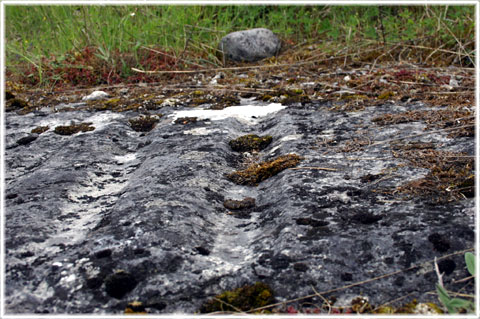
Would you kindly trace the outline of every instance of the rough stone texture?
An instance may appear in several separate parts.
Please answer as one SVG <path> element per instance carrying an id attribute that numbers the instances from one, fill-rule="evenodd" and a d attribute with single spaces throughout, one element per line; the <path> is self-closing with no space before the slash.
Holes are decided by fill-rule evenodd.
<path id="1" fill-rule="evenodd" d="M 425 175 L 428 169 L 407 167 L 402 160 L 389 156 L 388 143 L 377 143 L 349 153 L 336 152 L 336 148 L 360 136 L 379 141 L 424 132 L 425 124 L 417 122 L 380 127 L 371 122 L 379 114 L 426 108 L 421 103 L 368 107 L 358 112 L 332 112 L 328 105 L 318 104 L 295 105 L 248 123 L 233 118 L 176 125 L 170 116 L 175 110 L 165 106 L 161 111 L 164 115 L 151 132 L 134 132 L 127 121 L 137 116 L 135 112 L 122 113 L 78 111 L 52 113 L 6 114 L 5 191 L 5 305 L 7 313 L 123 313 L 129 301 L 141 301 L 149 313 L 193 313 L 208 299 L 220 293 L 260 281 L 272 286 L 277 302 L 298 297 L 324 291 L 417 265 L 423 266 L 363 285 L 325 295 L 341 297 L 361 293 L 375 304 L 411 294 L 420 301 L 437 299 L 425 293 L 434 289 L 437 279 L 431 261 L 436 257 L 473 247 L 475 199 L 440 205 L 425 199 L 402 200 L 377 190 L 392 188 Z M 232 184 L 225 176 L 239 168 L 239 154 L 230 149 L 228 141 L 246 134 L 271 135 L 273 142 L 258 154 L 263 162 L 294 151 L 304 158 L 299 166 L 337 168 L 333 172 L 314 169 L 287 169 L 253 187 Z M 449 139 L 446 132 L 420 136 L 421 141 L 435 143 L 444 149 L 474 154 L 474 138 Z M 462 255 L 450 257 L 440 265 L 447 272 L 443 283 L 455 290 L 452 280 L 467 276 Z M 256 204 L 245 219 L 229 214 L 223 204 L 226 199 L 240 200 L 246 197 L 254 198 Z M 66 136 L 54 134 L 53 128 L 72 121 L 91 123 L 95 130 Z M 38 126 L 49 126 L 49 130 L 26 143 L 17 142 Z M 395 173 L 380 179 L 364 179 L 367 174 L 374 176 L 389 170 Z M 337 146 L 321 146 L 321 140 L 333 140 Z M 312 302 L 321 304 L 322 300 L 313 298 Z"/>
<path id="2" fill-rule="evenodd" d="M 231 60 L 239 62 L 243 61 L 250 62 L 256 61 L 276 55 L 279 51 L 281 47 L 281 42 L 277 36 L 270 30 L 263 28 L 254 29 L 239 31 L 231 33 L 222 38 L 219 44 L 219 50 L 224 52 L 224 56 L 227 60 Z"/>

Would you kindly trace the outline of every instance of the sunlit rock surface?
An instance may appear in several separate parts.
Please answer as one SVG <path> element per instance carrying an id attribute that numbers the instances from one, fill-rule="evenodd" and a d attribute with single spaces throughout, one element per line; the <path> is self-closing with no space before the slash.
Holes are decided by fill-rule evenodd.
<path id="1" fill-rule="evenodd" d="M 437 281 L 431 261 L 436 257 L 472 247 L 474 242 L 474 198 L 440 205 L 428 198 L 403 199 L 386 191 L 426 175 L 427 169 L 410 167 L 390 154 L 388 140 L 423 132 L 425 125 L 417 122 L 378 127 L 370 120 L 385 112 L 399 112 L 425 108 L 421 103 L 370 108 L 357 112 L 332 112 L 323 104 L 292 105 L 288 107 L 264 106 L 244 100 L 246 113 L 231 112 L 235 106 L 215 113 L 188 109 L 161 108 L 163 115 L 150 132 L 136 132 L 128 121 L 139 116 L 136 112 L 114 113 L 107 111 L 36 112 L 25 115 L 7 113 L 5 119 L 5 305 L 8 313 L 122 313 L 129 302 L 141 300 L 149 313 L 194 313 L 209 298 L 222 292 L 260 281 L 272 286 L 277 302 L 303 296 L 332 289 L 424 263 L 422 267 L 325 296 L 364 294 L 374 305 L 412 293 L 420 300 L 436 300 L 436 296 L 425 293 L 434 289 Z M 284 170 L 255 186 L 236 185 L 227 179 L 227 175 L 255 160 L 265 161 L 293 152 L 304 158 L 296 168 Z M 420 135 L 412 140 L 435 143 L 441 149 L 474 154 L 474 138 L 447 138 L 448 131 L 431 135 Z M 272 137 L 272 143 L 255 154 L 234 152 L 228 142 L 246 134 Z M 466 275 L 462 254 L 450 258 L 454 268 L 443 280 L 447 284 Z M 69 125 L 74 123 L 90 123 L 94 130 L 67 135 L 53 133 L 56 126 Z M 239 218 L 224 205 L 225 201 L 243 201 L 246 197 L 254 204 Z M 348 152 L 337 151 L 355 138 L 370 140 L 369 144 Z M 184 116 L 199 117 L 197 121 L 183 125 L 174 123 L 174 119 Z M 50 129 L 29 139 L 32 129 L 46 126 Z M 371 177 L 381 173 L 379 180 Z"/>

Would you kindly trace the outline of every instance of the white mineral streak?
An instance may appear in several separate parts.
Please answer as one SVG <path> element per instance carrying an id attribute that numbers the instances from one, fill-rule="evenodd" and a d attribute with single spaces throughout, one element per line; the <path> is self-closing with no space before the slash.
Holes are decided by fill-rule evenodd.
<path id="1" fill-rule="evenodd" d="M 223 120 L 227 118 L 235 118 L 241 121 L 249 124 L 253 124 L 257 122 L 257 118 L 266 116 L 266 115 L 277 112 L 285 108 L 286 106 L 276 103 L 272 103 L 264 106 L 258 105 L 244 105 L 228 107 L 220 110 L 199 109 L 178 111 L 168 116 L 172 118 L 172 122 L 179 118 L 188 117 L 195 117 L 199 120 L 209 119 L 213 121 L 219 120 Z"/>

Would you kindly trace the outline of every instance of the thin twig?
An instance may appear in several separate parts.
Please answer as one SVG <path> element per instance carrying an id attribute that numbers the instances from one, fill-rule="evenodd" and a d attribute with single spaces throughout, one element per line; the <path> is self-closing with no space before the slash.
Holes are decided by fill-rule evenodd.
<path id="1" fill-rule="evenodd" d="M 320 297 L 324 302 L 327 305 L 328 309 L 328 314 L 332 313 L 331 312 L 332 307 L 331 306 L 329 301 L 319 293 L 317 291 L 313 285 L 311 285 L 312 290 L 315 292 L 316 296 Z"/>
<path id="2" fill-rule="evenodd" d="M 219 302 L 220 302 L 220 303 L 232 308 L 236 311 L 240 313 L 245 313 L 242 310 L 237 307 L 234 306 L 218 298 L 214 297 L 213 299 Z"/>
<path id="3" fill-rule="evenodd" d="M 453 51 L 444 49 L 441 49 L 441 47 L 445 45 L 446 44 L 444 44 L 438 48 L 437 49 L 429 47 L 418 45 L 413 45 L 403 44 L 402 46 L 408 47 L 421 49 L 428 50 L 432 50 L 434 51 L 430 54 L 431 56 L 434 52 L 438 51 L 446 53 L 455 54 L 455 55 L 459 53 L 458 52 Z M 460 53 L 461 55 L 466 56 L 470 56 L 467 54 Z"/>
<path id="4" fill-rule="evenodd" d="M 452 283 L 459 283 L 467 281 L 476 277 L 472 276 L 468 276 L 468 277 L 457 280 L 452 281 Z"/>
<path id="5" fill-rule="evenodd" d="M 475 298 L 475 295 L 467 294 L 458 293 L 454 291 L 452 291 L 445 289 L 445 291 L 446 291 L 452 295 L 458 296 L 460 297 L 471 298 Z M 432 290 L 425 293 L 425 294 L 432 295 L 438 295 L 438 292 L 436 290 Z"/>

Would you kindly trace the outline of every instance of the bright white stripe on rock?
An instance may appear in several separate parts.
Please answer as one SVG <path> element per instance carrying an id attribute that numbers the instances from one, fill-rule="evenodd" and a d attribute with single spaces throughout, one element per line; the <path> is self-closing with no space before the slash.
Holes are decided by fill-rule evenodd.
<path id="1" fill-rule="evenodd" d="M 257 118 L 266 116 L 266 115 L 277 112 L 287 107 L 276 102 L 266 105 L 244 105 L 228 107 L 220 110 L 199 109 L 178 111 L 168 116 L 173 118 L 172 122 L 179 118 L 188 117 L 197 117 L 198 120 L 208 119 L 214 121 L 233 117 L 247 123 L 252 124 L 256 122 Z"/>

